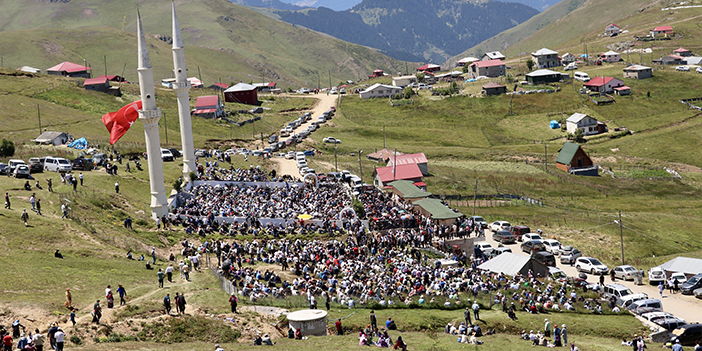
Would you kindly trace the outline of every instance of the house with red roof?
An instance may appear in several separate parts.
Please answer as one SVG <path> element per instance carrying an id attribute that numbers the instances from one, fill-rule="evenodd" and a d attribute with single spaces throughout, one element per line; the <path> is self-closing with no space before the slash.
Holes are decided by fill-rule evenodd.
<path id="1" fill-rule="evenodd" d="M 276 85 L 278 85 L 274 82 L 267 82 L 265 83 L 253 83 L 254 86 L 256 86 L 258 92 L 269 92 L 274 89 L 276 89 Z"/>
<path id="2" fill-rule="evenodd" d="M 385 148 L 369 154 L 368 153 L 367 157 L 369 160 L 378 162 L 383 161 L 381 162 L 387 163 L 387 160 L 392 157 L 396 155 L 399 156 L 404 155 L 404 153 Z"/>
<path id="3" fill-rule="evenodd" d="M 406 180 L 416 183 L 422 182 L 422 173 L 419 167 L 415 162 L 410 164 L 406 164 L 398 165 L 395 167 L 392 166 L 376 168 L 373 177 L 375 186 L 381 189 L 388 185 L 387 184 L 396 180 Z"/>
<path id="4" fill-rule="evenodd" d="M 590 81 L 584 83 L 584 87 L 588 88 L 592 92 L 606 93 L 610 94 L 613 93 L 615 88 L 625 86 L 624 82 L 616 78 L 610 77 L 593 77 Z"/>
<path id="5" fill-rule="evenodd" d="M 221 83 L 216 83 L 208 87 L 208 89 L 223 91 L 230 87 L 229 86 L 229 85 L 219 82 Z"/>
<path id="6" fill-rule="evenodd" d="M 619 34 L 620 32 L 620 28 L 618 25 L 614 24 L 609 24 L 609 25 L 605 27 L 605 35 L 609 36 L 611 37 Z"/>
<path id="7" fill-rule="evenodd" d="M 196 101 L 196 105 L 192 113 L 194 115 L 205 118 L 217 118 L 221 117 L 225 115 L 224 106 L 219 96 L 220 95 L 210 95 L 208 96 L 199 96 Z"/>
<path id="8" fill-rule="evenodd" d="M 90 78 L 90 69 L 91 68 L 66 61 L 49 68 L 46 70 L 47 74 L 54 75 L 60 75 L 68 77 Z"/>
<path id="9" fill-rule="evenodd" d="M 431 72 L 440 71 L 441 67 L 438 65 L 429 63 L 418 68 L 417 69 L 418 72 Z"/>
<path id="10" fill-rule="evenodd" d="M 373 71 L 373 74 L 368 76 L 368 78 L 384 77 L 383 76 L 385 75 L 383 70 L 377 69 Z"/>
<path id="11" fill-rule="evenodd" d="M 495 60 L 479 61 L 474 62 L 469 65 L 469 74 L 471 78 L 476 78 L 482 76 L 493 78 L 505 75 L 506 70 L 506 66 L 503 61 L 498 59 L 493 59 Z"/>
<path id="12" fill-rule="evenodd" d="M 665 37 L 674 35 L 674 31 L 672 27 L 673 26 L 657 26 L 649 32 L 652 37 Z"/>
<path id="13" fill-rule="evenodd" d="M 387 160 L 387 166 L 392 166 L 395 164 L 400 165 L 417 164 L 423 176 L 428 176 L 429 174 L 427 165 L 428 161 L 424 153 L 415 153 L 413 154 L 400 154 L 391 156 Z"/>
<path id="14" fill-rule="evenodd" d="M 116 96 L 121 96 L 121 91 L 119 87 L 110 87 L 110 80 L 104 75 L 97 78 L 89 78 L 84 81 L 84 89 L 89 90 L 107 93 Z"/>
<path id="15" fill-rule="evenodd" d="M 693 53 L 689 50 L 681 47 L 675 50 L 674 49 L 674 54 L 683 57 L 689 57 L 693 56 Z"/>
<path id="16" fill-rule="evenodd" d="M 109 81 L 114 82 L 123 82 L 128 83 L 125 78 L 118 75 L 102 75 L 97 78 L 106 77 Z"/>

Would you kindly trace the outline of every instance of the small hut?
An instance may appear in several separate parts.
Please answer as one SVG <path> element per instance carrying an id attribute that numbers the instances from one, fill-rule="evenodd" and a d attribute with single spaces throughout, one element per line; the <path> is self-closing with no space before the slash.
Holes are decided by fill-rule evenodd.
<path id="1" fill-rule="evenodd" d="M 308 309 L 304 310 L 296 311 L 286 315 L 289 322 L 289 326 L 295 330 L 300 329 L 303 335 L 308 336 L 326 336 L 327 334 L 326 322 L 327 312 L 322 310 L 317 310 Z"/>

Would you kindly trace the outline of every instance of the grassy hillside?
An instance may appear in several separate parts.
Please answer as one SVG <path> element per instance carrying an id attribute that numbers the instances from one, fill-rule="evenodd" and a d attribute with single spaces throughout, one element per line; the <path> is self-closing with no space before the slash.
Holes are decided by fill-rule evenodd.
<path id="1" fill-rule="evenodd" d="M 350 44 L 303 29 L 296 28 L 225 0 L 206 0 L 202 1 L 177 1 L 176 5 L 183 36 L 190 75 L 201 74 L 207 86 L 221 79 L 226 82 L 273 80 L 284 86 L 316 85 L 319 73 L 323 78 L 331 74 L 334 81 L 360 78 L 378 68 L 388 71 L 399 71 L 405 64 L 364 47 Z M 126 62 L 128 67 L 125 73 L 128 80 L 136 81 L 136 41 L 135 37 L 136 9 L 133 3 L 91 0 L 80 2 L 24 2 L 1 0 L 0 4 L 5 10 L 0 16 L 0 41 L 3 45 L 0 54 L 4 59 L 4 65 L 15 68 L 26 65 L 44 69 L 65 60 L 81 63 L 85 60 L 100 74 L 104 73 L 104 56 L 107 56 L 108 74 L 120 74 Z M 171 36 L 170 1 L 160 0 L 139 4 L 146 34 Z M 167 76 L 172 68 L 172 60 L 169 45 L 152 38 L 152 56 L 157 78 Z"/>
<path id="2" fill-rule="evenodd" d="M 622 19 L 637 14 L 644 9 L 648 11 L 661 11 L 652 7 L 660 1 L 656 0 L 636 0 L 621 2 L 614 2 L 603 0 L 564 0 L 552 6 L 543 12 L 523 23 L 481 43 L 448 61 L 453 62 L 463 57 L 481 54 L 487 51 L 500 50 L 509 57 L 513 57 L 524 53 L 528 54 L 543 47 L 558 48 L 567 43 L 580 39 L 583 34 L 595 31 L 599 34 L 604 31 L 604 27 L 610 23 L 619 23 Z"/>

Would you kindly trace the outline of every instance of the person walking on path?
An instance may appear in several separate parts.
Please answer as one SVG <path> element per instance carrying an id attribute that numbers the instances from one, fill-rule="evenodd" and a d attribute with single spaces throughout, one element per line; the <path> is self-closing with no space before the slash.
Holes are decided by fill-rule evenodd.
<path id="1" fill-rule="evenodd" d="M 34 345 L 35 345 L 37 351 L 43 351 L 44 339 L 44 335 L 40 334 L 39 329 L 37 328 L 35 329 L 35 333 L 33 336 Z"/>
<path id="2" fill-rule="evenodd" d="M 173 265 L 171 264 L 169 264 L 168 268 L 167 266 L 165 272 L 169 283 L 171 283 L 173 282 L 172 279 Z"/>
<path id="3" fill-rule="evenodd" d="M 115 185 L 115 190 L 118 195 L 119 193 L 119 182 L 116 182 Z"/>
<path id="4" fill-rule="evenodd" d="M 178 300 L 177 298 L 177 303 L 179 307 L 180 312 L 183 314 L 185 314 L 186 302 L 184 295 L 185 294 L 180 294 Z"/>
<path id="5" fill-rule="evenodd" d="M 41 212 L 41 199 L 37 199 L 36 202 L 36 211 L 37 215 L 44 215 Z"/>
<path id="6" fill-rule="evenodd" d="M 161 268 L 159 268 L 158 272 L 157 272 L 159 288 L 163 288 L 164 286 L 164 274 Z"/>
<path id="7" fill-rule="evenodd" d="M 480 307 L 477 301 L 474 301 L 473 306 L 472 304 L 472 309 L 474 313 L 474 318 L 476 321 L 480 320 L 479 315 Z"/>
<path id="8" fill-rule="evenodd" d="M 120 306 L 125 305 L 126 305 L 126 301 L 124 297 L 127 295 L 125 288 L 120 284 L 118 286 L 117 293 L 119 294 L 120 298 Z"/>
<path id="9" fill-rule="evenodd" d="M 232 313 L 234 313 L 238 314 L 237 309 L 238 304 L 238 300 L 235 293 L 232 293 L 229 299 L 229 301 L 231 308 Z"/>
<path id="10" fill-rule="evenodd" d="M 36 212 L 36 197 L 35 193 L 32 193 L 29 200 L 32 207 L 32 209 L 31 210 Z"/>
<path id="11" fill-rule="evenodd" d="M 101 314 L 102 309 L 100 305 L 100 299 L 99 301 L 98 299 L 94 305 L 93 316 L 93 322 L 99 324 L 102 316 L 102 312 Z"/>
<path id="12" fill-rule="evenodd" d="M 156 261 L 156 258 L 155 247 L 153 247 L 152 246 L 151 255 L 153 259 L 152 265 L 153 263 L 155 266 Z"/>
<path id="13" fill-rule="evenodd" d="M 471 312 L 469 307 L 466 307 L 465 311 L 464 312 L 464 321 L 466 326 L 472 325 L 471 316 Z"/>
<path id="14" fill-rule="evenodd" d="M 189 281 L 189 279 L 190 267 L 188 265 L 184 265 L 182 270 L 184 277 L 185 280 L 188 281 Z"/>
<path id="15" fill-rule="evenodd" d="M 170 315 L 171 311 L 171 304 L 170 295 L 168 294 L 164 297 L 163 302 L 164 306 L 166 310 L 166 313 Z"/>
<path id="16" fill-rule="evenodd" d="M 67 213 L 67 208 L 65 203 L 63 203 L 62 205 L 61 203 L 62 219 L 64 218 L 68 218 Z"/>
<path id="17" fill-rule="evenodd" d="M 9 193 L 6 192 L 5 197 L 5 209 L 11 209 L 11 205 Z"/>
<path id="18" fill-rule="evenodd" d="M 56 343 L 56 351 L 63 351 L 64 347 L 64 340 L 65 334 L 62 329 L 59 326 L 54 336 Z"/>
<path id="19" fill-rule="evenodd" d="M 24 223 L 24 226 L 27 227 L 28 227 L 28 212 L 27 214 L 26 209 L 23 209 L 23 213 L 21 215 L 21 219 Z"/>
<path id="20" fill-rule="evenodd" d="M 70 290 L 70 288 L 67 288 L 66 291 L 65 296 L 66 294 L 66 300 L 64 304 L 66 308 L 71 309 L 72 307 L 72 296 Z"/>
<path id="21" fill-rule="evenodd" d="M 76 316 L 75 311 L 75 309 L 72 309 L 70 315 L 70 321 L 71 321 L 73 326 L 75 327 L 76 323 L 75 316 Z"/>
<path id="22" fill-rule="evenodd" d="M 663 282 L 659 282 L 658 289 L 659 293 L 661 297 L 662 298 L 663 298 L 663 294 L 664 288 Z"/>

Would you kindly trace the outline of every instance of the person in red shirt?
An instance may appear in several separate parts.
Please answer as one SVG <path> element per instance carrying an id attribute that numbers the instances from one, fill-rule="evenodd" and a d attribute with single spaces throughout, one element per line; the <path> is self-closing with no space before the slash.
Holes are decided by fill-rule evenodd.
<path id="1" fill-rule="evenodd" d="M 13 339 L 11 335 L 9 334 L 8 334 L 2 339 L 3 345 L 3 350 L 6 351 L 12 351 Z"/>
<path id="2" fill-rule="evenodd" d="M 341 319 L 338 319 L 335 324 L 337 332 L 337 335 L 343 335 L 343 331 L 341 321 Z"/>

